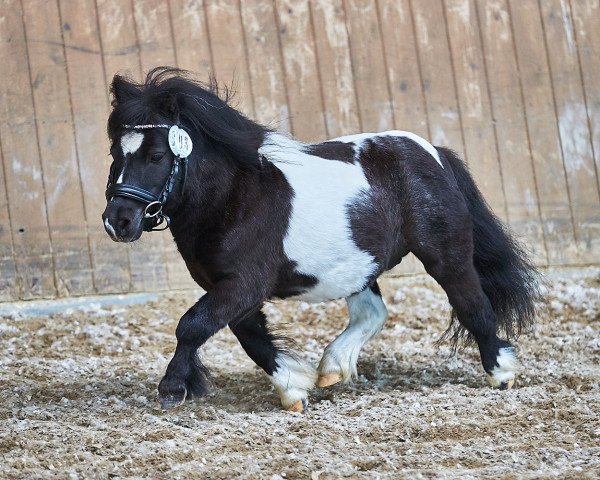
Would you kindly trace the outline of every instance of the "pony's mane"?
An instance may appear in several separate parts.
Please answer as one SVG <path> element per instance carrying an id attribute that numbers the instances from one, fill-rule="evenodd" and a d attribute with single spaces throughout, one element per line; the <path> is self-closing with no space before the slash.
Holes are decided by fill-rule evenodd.
<path id="1" fill-rule="evenodd" d="M 154 123 L 178 123 L 197 134 L 222 156 L 243 167 L 256 167 L 261 165 L 257 151 L 269 129 L 249 119 L 230 105 L 232 94 L 229 88 L 220 88 L 213 76 L 207 84 L 190 78 L 190 73 L 184 70 L 168 67 L 156 67 L 148 73 L 143 83 L 137 83 L 127 77 L 115 75 L 111 87 L 113 109 L 108 119 L 108 134 L 112 142 L 123 133 L 123 125 L 130 125 Z"/>

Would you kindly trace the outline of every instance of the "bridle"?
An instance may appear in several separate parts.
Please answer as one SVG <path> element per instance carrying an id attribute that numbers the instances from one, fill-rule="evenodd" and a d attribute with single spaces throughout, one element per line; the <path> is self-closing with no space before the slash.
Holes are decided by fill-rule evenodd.
<path id="1" fill-rule="evenodd" d="M 162 211 L 170 195 L 181 172 L 183 171 L 181 186 L 181 193 L 184 189 L 187 177 L 187 161 L 192 149 L 192 142 L 187 132 L 176 125 L 158 124 L 146 124 L 144 125 L 123 125 L 124 130 L 141 130 L 161 128 L 169 129 L 169 145 L 173 154 L 173 161 L 170 174 L 158 196 L 138 186 L 122 183 L 115 183 L 114 163 L 111 167 L 105 195 L 107 200 L 117 196 L 126 197 L 137 201 L 146 204 L 144 211 L 144 219 L 149 220 L 143 230 L 148 231 L 163 231 L 170 227 L 170 217 Z"/>

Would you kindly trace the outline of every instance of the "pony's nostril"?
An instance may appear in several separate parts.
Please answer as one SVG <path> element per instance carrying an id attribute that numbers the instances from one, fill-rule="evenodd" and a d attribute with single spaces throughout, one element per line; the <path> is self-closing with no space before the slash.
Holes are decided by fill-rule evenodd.
<path id="1" fill-rule="evenodd" d="M 127 228 L 131 222 L 130 221 L 130 220 L 126 218 L 122 218 L 118 220 L 117 227 L 121 230 Z"/>

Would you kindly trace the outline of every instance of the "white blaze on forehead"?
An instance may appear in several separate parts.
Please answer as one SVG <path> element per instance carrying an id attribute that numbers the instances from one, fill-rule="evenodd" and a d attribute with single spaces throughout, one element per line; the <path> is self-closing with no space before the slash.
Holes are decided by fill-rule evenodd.
<path id="1" fill-rule="evenodd" d="M 377 269 L 373 256 L 358 248 L 353 240 L 348 214 L 348 207 L 370 191 L 370 186 L 359 164 L 330 160 L 304 153 L 301 144 L 280 134 L 269 134 L 259 151 L 284 174 L 293 191 L 291 216 L 284 241 L 284 250 L 287 257 L 296 263 L 296 271 L 316 278 L 318 282 L 314 287 L 296 298 L 312 302 L 318 302 L 345 297 L 362 289 L 367 279 Z"/>
<path id="2" fill-rule="evenodd" d="M 140 147 L 142 143 L 144 138 L 144 134 L 140 132 L 128 132 L 121 137 L 121 145 L 122 151 L 124 156 L 135 153 Z"/>
<path id="3" fill-rule="evenodd" d="M 331 141 L 337 141 L 347 143 L 355 143 L 357 152 L 360 150 L 361 144 L 364 140 L 370 139 L 374 139 L 378 137 L 389 137 L 391 136 L 408 138 L 416 143 L 429 153 L 438 163 L 443 168 L 444 168 L 437 150 L 433 145 L 423 138 L 411 132 L 394 130 L 380 133 L 364 133 L 344 136 L 332 139 Z"/>

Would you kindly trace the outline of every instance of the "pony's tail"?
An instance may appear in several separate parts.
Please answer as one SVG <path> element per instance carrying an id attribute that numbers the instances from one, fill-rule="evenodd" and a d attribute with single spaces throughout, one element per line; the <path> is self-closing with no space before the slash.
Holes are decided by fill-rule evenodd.
<path id="1" fill-rule="evenodd" d="M 497 318 L 497 333 L 503 332 L 510 339 L 532 328 L 535 316 L 535 305 L 540 296 L 538 272 L 530 262 L 524 250 L 510 234 L 507 229 L 491 210 L 478 189 L 466 166 L 454 152 L 448 149 L 439 148 L 450 165 L 462 194 L 465 199 L 472 218 L 474 249 L 473 261 L 484 292 L 489 299 Z M 466 342 L 472 340 L 453 312 L 451 324 L 443 337 L 451 338 L 454 349 L 462 339 Z"/>

